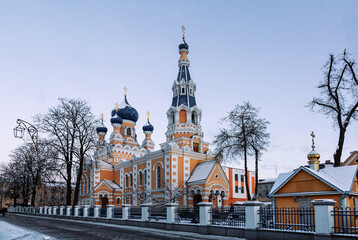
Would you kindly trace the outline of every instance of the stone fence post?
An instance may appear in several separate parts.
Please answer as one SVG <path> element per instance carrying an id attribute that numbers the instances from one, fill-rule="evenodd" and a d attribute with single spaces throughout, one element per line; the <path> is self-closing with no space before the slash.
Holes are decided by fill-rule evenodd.
<path id="1" fill-rule="evenodd" d="M 142 204 L 141 207 L 141 220 L 144 221 L 148 221 L 149 219 L 149 208 L 150 208 L 152 204 L 148 203 L 150 204 L 146 203 L 148 204 Z"/>
<path id="2" fill-rule="evenodd" d="M 39 210 L 39 214 L 43 214 L 43 207 L 40 207 Z"/>
<path id="3" fill-rule="evenodd" d="M 199 204 L 198 202 L 199 210 L 199 224 L 202 225 L 210 225 L 211 218 L 211 214 L 210 210 L 212 207 L 213 203 L 209 202 L 200 202 Z"/>
<path id="4" fill-rule="evenodd" d="M 79 213 L 79 210 L 80 206 L 76 205 L 74 208 L 74 216 L 76 216 L 77 217 Z"/>
<path id="5" fill-rule="evenodd" d="M 122 220 L 128 220 L 129 216 L 129 213 L 131 205 L 129 204 L 123 204 L 122 207 Z"/>
<path id="6" fill-rule="evenodd" d="M 179 205 L 180 204 L 174 203 L 167 203 L 166 206 L 167 219 L 166 222 L 169 223 L 175 223 L 176 215 L 176 210 Z"/>
<path id="7" fill-rule="evenodd" d="M 317 199 L 312 201 L 312 203 L 315 208 L 315 232 L 319 234 L 329 235 L 334 232 L 333 231 L 334 221 L 334 216 L 332 215 L 333 207 L 335 204 L 337 202 L 331 199 Z"/>
<path id="8" fill-rule="evenodd" d="M 66 206 L 66 216 L 70 216 L 71 214 L 71 212 L 72 206 Z"/>
<path id="9" fill-rule="evenodd" d="M 65 206 L 60 206 L 59 210 L 59 212 L 60 210 L 59 215 L 63 215 L 62 216 L 66 214 L 64 212 Z"/>
<path id="10" fill-rule="evenodd" d="M 53 215 L 58 215 L 58 208 L 59 207 L 55 206 L 53 208 Z"/>
<path id="11" fill-rule="evenodd" d="M 52 206 L 48 207 L 48 212 L 47 213 L 48 215 L 52 215 L 52 207 L 50 207 Z"/>
<path id="12" fill-rule="evenodd" d="M 83 217 L 88 217 L 88 213 L 90 205 L 89 207 L 89 205 L 85 205 L 83 211 Z"/>
<path id="13" fill-rule="evenodd" d="M 106 217 L 110 219 L 113 218 L 114 214 L 114 205 L 107 205 L 107 210 Z"/>
<path id="14" fill-rule="evenodd" d="M 248 229 L 257 229 L 259 226 L 259 220 L 260 218 L 258 212 L 263 203 L 262 203 L 258 201 L 247 201 L 249 202 L 244 202 L 243 204 L 245 207 L 245 218 L 246 224 L 245 228 Z"/>
<path id="15" fill-rule="evenodd" d="M 94 208 L 94 218 L 98 218 L 99 217 L 99 213 L 100 211 L 101 205 L 95 205 Z"/>
<path id="16" fill-rule="evenodd" d="M 48 214 L 48 206 L 45 206 L 44 209 L 44 214 Z"/>

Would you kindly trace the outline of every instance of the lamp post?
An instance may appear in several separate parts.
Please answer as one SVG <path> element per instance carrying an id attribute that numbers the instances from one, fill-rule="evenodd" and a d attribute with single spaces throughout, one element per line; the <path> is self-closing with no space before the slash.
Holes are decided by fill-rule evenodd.
<path id="1" fill-rule="evenodd" d="M 35 146 L 35 150 L 37 153 L 38 149 L 38 131 L 36 127 L 29 123 L 23 120 L 19 119 L 17 119 L 17 122 L 18 126 L 17 126 L 13 129 L 15 138 L 23 138 L 25 131 L 29 134 Z"/>

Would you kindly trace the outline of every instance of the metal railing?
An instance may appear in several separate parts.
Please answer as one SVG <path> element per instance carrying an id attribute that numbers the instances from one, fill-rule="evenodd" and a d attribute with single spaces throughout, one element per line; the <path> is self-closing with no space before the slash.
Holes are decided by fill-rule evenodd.
<path id="1" fill-rule="evenodd" d="M 335 207 L 333 211 L 332 210 L 332 215 L 334 218 L 334 233 L 341 234 L 350 234 L 355 235 L 353 234 L 358 234 L 358 211 L 353 210 L 352 211 L 350 207 L 346 207 L 345 209 Z"/>
<path id="2" fill-rule="evenodd" d="M 117 207 L 119 208 L 114 208 L 113 217 L 116 218 L 122 218 L 122 207 Z"/>
<path id="3" fill-rule="evenodd" d="M 78 211 L 78 216 L 83 216 L 84 208 L 82 207 L 80 207 Z"/>
<path id="4" fill-rule="evenodd" d="M 315 232 L 315 213 L 313 208 L 269 208 L 263 207 L 259 209 L 259 226 L 260 228 L 281 230 L 286 231 L 298 231 Z"/>
<path id="5" fill-rule="evenodd" d="M 175 222 L 180 223 L 199 223 L 199 208 L 185 207 L 180 207 L 176 209 L 176 211 Z"/>
<path id="6" fill-rule="evenodd" d="M 99 217 L 106 218 L 107 216 L 107 209 L 105 208 L 100 208 L 99 215 Z"/>
<path id="7" fill-rule="evenodd" d="M 129 211 L 129 215 L 128 218 L 131 219 L 141 219 L 141 207 L 131 207 Z"/>
<path id="8" fill-rule="evenodd" d="M 70 211 L 70 216 L 74 216 L 74 208 L 71 208 Z"/>
<path id="9" fill-rule="evenodd" d="M 88 217 L 94 217 L 94 208 L 92 207 L 88 209 Z"/>
<path id="10" fill-rule="evenodd" d="M 151 221 L 166 221 L 166 216 L 167 211 L 166 206 L 150 206 L 148 210 L 149 215 L 148 220 Z"/>
<path id="11" fill-rule="evenodd" d="M 230 209 L 226 208 L 212 208 L 210 211 L 211 215 L 210 224 L 213 225 L 221 225 L 235 227 L 245 227 L 246 218 L 245 215 L 245 208 L 243 207 L 241 208 Z"/>

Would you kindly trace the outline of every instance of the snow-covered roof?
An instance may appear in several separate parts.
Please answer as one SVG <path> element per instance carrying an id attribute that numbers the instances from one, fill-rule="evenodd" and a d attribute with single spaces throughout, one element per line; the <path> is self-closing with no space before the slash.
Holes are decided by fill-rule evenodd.
<path id="1" fill-rule="evenodd" d="M 110 181 L 106 179 L 103 180 L 110 186 L 110 187 L 114 189 L 115 188 L 120 188 L 118 189 L 122 188 L 117 184 L 112 181 Z"/>
<path id="2" fill-rule="evenodd" d="M 188 183 L 196 182 L 199 181 L 206 180 L 214 166 L 216 162 L 216 160 L 211 160 L 213 161 L 209 161 L 197 164 L 197 166 L 196 166 L 188 180 Z"/>
<path id="3" fill-rule="evenodd" d="M 259 180 L 259 184 L 270 183 L 271 183 L 275 182 L 277 178 L 269 178 L 265 179 Z"/>
<path id="4" fill-rule="evenodd" d="M 357 170 L 357 166 L 350 166 L 334 167 L 331 165 L 326 165 L 325 168 L 316 171 L 310 168 L 302 166 L 294 171 L 286 173 L 281 173 L 278 177 L 269 194 L 269 196 L 274 194 L 301 170 L 305 171 L 335 189 L 340 192 L 348 192 L 351 190 L 354 179 L 356 175 Z"/>

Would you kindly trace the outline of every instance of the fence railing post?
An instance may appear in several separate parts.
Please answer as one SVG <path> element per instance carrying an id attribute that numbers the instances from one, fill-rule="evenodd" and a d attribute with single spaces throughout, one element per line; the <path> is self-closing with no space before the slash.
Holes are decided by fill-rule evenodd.
<path id="1" fill-rule="evenodd" d="M 89 207 L 89 205 L 85 205 L 83 209 L 83 217 L 88 217 L 88 213 L 90 205 Z"/>
<path id="2" fill-rule="evenodd" d="M 106 217 L 110 219 L 113 218 L 114 214 L 114 205 L 107 205 L 107 208 Z"/>
<path id="3" fill-rule="evenodd" d="M 200 202 L 199 204 L 198 202 L 199 210 L 199 224 L 202 225 L 210 225 L 211 218 L 211 214 L 210 209 L 212 208 L 213 204 L 214 203 L 208 202 Z"/>
<path id="4" fill-rule="evenodd" d="M 74 216 L 76 216 L 77 217 L 79 213 L 79 208 L 81 207 L 77 205 L 75 206 L 74 207 Z"/>
<path id="5" fill-rule="evenodd" d="M 167 219 L 166 220 L 167 223 L 173 223 L 175 222 L 176 214 L 176 210 L 179 205 L 180 204 L 174 203 L 167 203 L 166 206 Z"/>
<path id="6" fill-rule="evenodd" d="M 334 216 L 332 215 L 333 207 L 336 203 L 337 202 L 331 199 L 317 199 L 312 201 L 312 203 L 315 208 L 315 232 L 321 234 L 330 234 L 333 232 L 334 222 Z"/>
<path id="7" fill-rule="evenodd" d="M 48 206 L 45 206 L 44 209 L 44 214 L 46 214 L 47 216 L 48 212 Z"/>
<path id="8" fill-rule="evenodd" d="M 99 217 L 99 213 L 100 211 L 101 205 L 95 205 L 94 208 L 94 218 L 98 218 Z"/>
<path id="9" fill-rule="evenodd" d="M 264 204 L 258 201 L 247 201 L 249 202 L 244 202 L 243 204 L 245 208 L 245 228 L 248 229 L 255 229 L 259 228 L 259 221 L 260 217 L 258 213 L 259 209 Z"/>
<path id="10" fill-rule="evenodd" d="M 129 204 L 123 204 L 122 207 L 122 220 L 128 220 L 129 216 L 129 213 L 131 205 Z"/>
<path id="11" fill-rule="evenodd" d="M 142 204 L 141 207 L 141 220 L 144 221 L 148 221 L 149 219 L 149 209 L 151 206 L 151 204 L 145 203 L 147 204 Z"/>
<path id="12" fill-rule="evenodd" d="M 48 212 L 47 213 L 48 215 L 52 215 L 52 207 L 50 207 L 52 206 L 48 207 Z"/>
<path id="13" fill-rule="evenodd" d="M 59 209 L 60 213 L 59 211 L 59 215 L 61 215 L 61 216 L 65 215 L 65 211 L 64 213 L 65 209 L 65 206 L 60 206 Z"/>
<path id="14" fill-rule="evenodd" d="M 70 216 L 71 214 L 71 212 L 72 206 L 66 206 L 66 216 Z"/>

